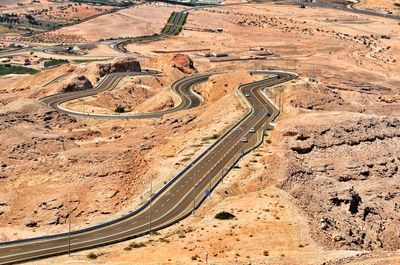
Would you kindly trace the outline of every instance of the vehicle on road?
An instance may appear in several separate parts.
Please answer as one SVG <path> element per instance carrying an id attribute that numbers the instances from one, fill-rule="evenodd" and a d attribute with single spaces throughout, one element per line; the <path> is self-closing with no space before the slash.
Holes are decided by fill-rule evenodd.
<path id="1" fill-rule="evenodd" d="M 246 137 L 244 137 L 240 140 L 245 143 L 249 141 L 248 140 Z"/>
<path id="2" fill-rule="evenodd" d="M 251 128 L 250 128 L 249 132 L 251 133 L 255 133 L 255 128 L 253 127 Z"/>
<path id="3" fill-rule="evenodd" d="M 250 97 L 250 96 L 247 92 L 245 95 L 246 97 Z"/>

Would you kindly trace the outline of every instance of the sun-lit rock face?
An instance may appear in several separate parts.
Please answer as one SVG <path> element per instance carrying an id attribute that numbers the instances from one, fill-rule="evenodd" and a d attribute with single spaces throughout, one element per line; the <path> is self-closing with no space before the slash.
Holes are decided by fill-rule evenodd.
<path id="1" fill-rule="evenodd" d="M 141 70 L 141 66 L 139 62 L 135 58 L 127 57 L 125 58 L 119 58 L 115 60 L 111 63 L 98 65 L 99 73 L 101 77 L 111 73 L 122 72 L 140 72 Z"/>

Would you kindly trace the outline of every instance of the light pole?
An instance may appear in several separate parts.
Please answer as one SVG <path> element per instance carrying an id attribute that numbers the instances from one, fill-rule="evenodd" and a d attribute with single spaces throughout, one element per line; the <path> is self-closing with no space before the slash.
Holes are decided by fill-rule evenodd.
<path id="1" fill-rule="evenodd" d="M 212 174 L 210 174 L 209 179 L 209 196 L 211 199 L 211 188 Z"/>
<path id="2" fill-rule="evenodd" d="M 149 212 L 150 210 L 149 217 L 149 237 L 151 237 L 152 220 L 152 208 L 151 210 L 152 206 L 152 198 L 150 198 L 150 203 Z"/>
<path id="3" fill-rule="evenodd" d="M 72 215 L 71 210 L 71 194 L 69 194 L 69 215 L 68 213 L 69 219 L 69 224 L 68 241 L 68 256 L 70 256 L 71 248 L 71 219 Z"/>
<path id="4" fill-rule="evenodd" d="M 226 159 L 227 155 L 227 154 L 226 152 L 223 156 L 223 161 L 222 174 L 222 178 L 221 182 L 223 183 L 224 178 L 224 174 L 227 173 L 227 169 L 228 167 Z M 228 154 L 230 151 L 231 150 L 228 150 Z"/>
<path id="5" fill-rule="evenodd" d="M 196 184 L 197 186 L 196 178 L 196 174 L 194 170 L 193 177 L 193 209 L 192 213 L 193 211 L 193 215 L 195 218 L 195 213 L 196 201 L 195 203 L 196 195 Z"/>
<path id="6" fill-rule="evenodd" d="M 152 195 L 152 191 L 153 185 L 152 187 L 153 175 L 152 173 L 150 180 L 150 190 L 149 199 L 151 200 Z"/>
<path id="7" fill-rule="evenodd" d="M 223 158 L 222 172 L 221 179 L 221 183 L 223 183 L 224 177 L 225 167 L 226 167 L 225 163 L 224 159 L 225 161 L 225 155 Z"/>
<path id="8" fill-rule="evenodd" d="M 150 193 L 149 197 L 150 195 L 149 201 L 150 199 L 149 216 L 149 237 L 151 237 L 152 221 L 152 187 L 153 175 L 152 173 L 150 180 Z"/>

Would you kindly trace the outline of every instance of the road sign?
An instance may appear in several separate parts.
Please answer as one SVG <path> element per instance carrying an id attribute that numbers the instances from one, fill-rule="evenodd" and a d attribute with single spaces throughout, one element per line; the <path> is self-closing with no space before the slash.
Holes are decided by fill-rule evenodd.
<path id="1" fill-rule="evenodd" d="M 207 197 L 210 196 L 211 193 L 209 189 L 207 189 L 206 188 L 205 193 Z"/>
<path id="2" fill-rule="evenodd" d="M 242 148 L 241 152 L 241 156 L 244 156 L 244 150 Z"/>

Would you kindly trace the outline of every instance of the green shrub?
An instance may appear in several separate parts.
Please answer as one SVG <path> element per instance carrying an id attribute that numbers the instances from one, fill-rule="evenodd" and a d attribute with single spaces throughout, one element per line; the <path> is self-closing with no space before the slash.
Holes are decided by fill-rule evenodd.
<path id="1" fill-rule="evenodd" d="M 125 107 L 121 106 L 117 106 L 114 111 L 118 113 L 124 113 L 125 111 Z"/>
<path id="2" fill-rule="evenodd" d="M 69 63 L 69 61 L 68 60 L 60 59 L 51 59 L 51 60 L 44 62 L 44 65 L 47 69 L 47 67 L 56 66 Z"/>
<path id="3" fill-rule="evenodd" d="M 210 138 L 210 139 L 214 139 L 214 140 L 219 138 L 220 136 L 220 134 L 213 134 Z"/>
<path id="4" fill-rule="evenodd" d="M 89 259 L 93 259 L 91 260 L 96 259 L 97 259 L 98 255 L 92 252 L 88 254 L 87 257 Z"/>
<path id="5" fill-rule="evenodd" d="M 133 242 L 129 244 L 129 248 L 138 248 L 145 247 L 146 245 L 145 243 L 141 242 L 139 243 Z"/>
<path id="6" fill-rule="evenodd" d="M 215 216 L 216 219 L 223 220 L 230 220 L 235 218 L 235 215 L 232 214 L 228 212 L 224 211 L 217 213 Z"/>
<path id="7" fill-rule="evenodd" d="M 38 70 L 32 68 L 20 66 L 10 66 L 8 67 L 4 65 L 0 65 L 0 76 L 4 75 L 13 74 L 28 74 L 33 75 L 39 72 Z"/>

